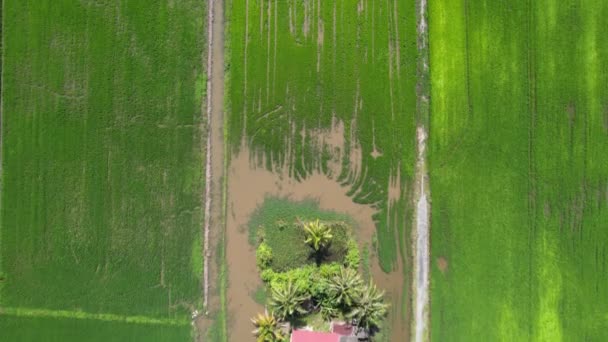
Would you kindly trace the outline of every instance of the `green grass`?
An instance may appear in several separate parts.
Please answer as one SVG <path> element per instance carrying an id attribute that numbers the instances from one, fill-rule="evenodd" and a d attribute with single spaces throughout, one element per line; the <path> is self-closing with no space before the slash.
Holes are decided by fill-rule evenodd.
<path id="1" fill-rule="evenodd" d="M 146 325 L 117 322 L 106 322 L 97 320 L 81 319 L 34 317 L 11 317 L 3 316 L 0 320 L 0 331 L 2 331 L 2 339 L 7 341 L 22 342 L 46 341 L 50 342 L 79 341 L 103 342 L 108 341 L 163 341 L 186 341 L 191 340 L 191 329 L 187 324 L 179 326 L 165 325 Z"/>
<path id="2" fill-rule="evenodd" d="M 252 294 L 253 299 L 254 297 L 255 302 L 261 305 L 265 305 L 268 297 L 267 288 L 263 285 L 259 285 L 256 289 Z"/>
<path id="3" fill-rule="evenodd" d="M 201 109 L 205 79 L 201 58 L 204 45 L 204 2 L 192 0 L 169 3 L 164 1 L 127 2 L 61 1 L 4 1 L 3 26 L 2 195 L 0 229 L 0 265 L 3 278 L 0 299 L 1 306 L 176 319 L 188 323 L 190 310 L 201 306 L 202 254 L 200 250 L 202 213 L 201 196 L 204 184 Z M 189 338 L 189 327 L 166 335 Z M 52 328 L 53 323 L 44 321 L 42 333 Z"/>
<path id="4" fill-rule="evenodd" d="M 429 155 L 433 204 L 432 217 L 432 339 L 458 341 L 484 340 L 489 341 L 570 341 L 577 340 L 602 341 L 607 339 L 606 326 L 608 295 L 603 286 L 608 281 L 606 251 L 608 212 L 608 132 L 606 104 L 608 100 L 608 42 L 601 22 L 608 14 L 608 6 L 602 1 L 585 2 L 548 0 L 540 1 L 468 1 L 429 2 L 431 62 L 431 123 Z M 446 257 L 448 268 L 444 275 L 436 266 L 437 257 Z"/>
<path id="5" fill-rule="evenodd" d="M 262 238 L 272 250 L 273 259 L 271 267 L 274 271 L 281 272 L 315 263 L 315 259 L 310 246 L 305 243 L 306 234 L 298 220 L 302 222 L 319 219 L 332 227 L 332 242 L 328 250 L 329 257 L 328 261 L 342 261 L 345 255 L 348 241 L 348 226 L 353 224 L 353 220 L 348 215 L 319 209 L 318 203 L 313 200 L 294 202 L 282 198 L 268 197 L 263 203 L 252 215 L 248 224 L 251 243 L 257 245 L 257 238 Z"/>
<path id="6" fill-rule="evenodd" d="M 416 60 L 415 1 L 367 2 L 368 9 L 358 13 L 358 0 L 328 1 L 252 1 L 228 1 L 229 41 L 228 67 L 230 76 L 227 92 L 231 148 L 236 151 L 245 140 L 251 151 L 264 158 L 265 167 L 285 170 L 294 178 L 301 179 L 315 172 L 324 172 L 350 188 L 350 194 L 355 202 L 375 205 L 380 211 L 375 218 L 380 245 L 379 256 L 382 268 L 387 272 L 393 270 L 399 258 L 405 258 L 408 220 L 402 219 L 410 213 L 405 187 L 401 189 L 401 200 L 389 203 L 388 190 L 391 180 L 399 179 L 403 186 L 410 181 L 413 174 L 415 148 Z M 333 118 L 344 123 L 344 145 L 336 147 L 316 141 L 316 132 L 320 129 L 330 130 Z M 361 145 L 361 172 L 351 172 L 350 146 Z M 329 162 L 335 160 L 344 167 L 340 170 L 330 169 Z M 375 158 L 374 149 L 382 155 Z"/>
<path id="7" fill-rule="evenodd" d="M 306 316 L 302 318 L 302 326 L 305 326 L 310 327 L 315 331 L 330 332 L 330 326 L 329 322 L 324 319 L 320 313 L 315 313 Z"/>

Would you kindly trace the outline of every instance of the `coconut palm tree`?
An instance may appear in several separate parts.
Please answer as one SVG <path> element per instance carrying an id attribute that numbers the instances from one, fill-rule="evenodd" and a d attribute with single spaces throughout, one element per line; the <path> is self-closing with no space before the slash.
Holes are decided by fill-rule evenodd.
<path id="1" fill-rule="evenodd" d="M 369 331 L 371 329 L 379 325 L 387 312 L 388 304 L 385 304 L 383 299 L 384 293 L 383 291 L 379 291 L 375 285 L 370 282 L 369 285 L 364 288 L 352 309 L 346 316 L 349 318 L 354 318 L 359 322 L 359 326 L 364 328 Z"/>
<path id="2" fill-rule="evenodd" d="M 272 313 L 265 312 L 264 314 L 259 313 L 256 317 L 252 318 L 251 321 L 255 328 L 252 332 L 256 337 L 258 342 L 274 342 L 285 341 L 285 337 L 279 327 L 279 322 Z"/>
<path id="3" fill-rule="evenodd" d="M 302 294 L 299 288 L 293 284 L 291 280 L 286 283 L 280 285 L 276 285 L 271 288 L 271 294 L 269 304 L 272 311 L 279 319 L 283 320 L 295 317 L 297 315 L 306 313 L 306 310 L 302 306 L 303 302 L 309 298 L 306 295 Z"/>
<path id="4" fill-rule="evenodd" d="M 363 282 L 359 274 L 354 269 L 341 267 L 338 274 L 331 278 L 328 291 L 336 306 L 340 306 L 345 309 L 349 309 L 361 295 L 363 284 Z"/>
<path id="5" fill-rule="evenodd" d="M 306 235 L 305 243 L 309 244 L 316 252 L 320 252 L 329 246 L 333 237 L 331 233 L 331 228 L 318 220 L 308 222 L 304 224 L 304 228 Z"/>

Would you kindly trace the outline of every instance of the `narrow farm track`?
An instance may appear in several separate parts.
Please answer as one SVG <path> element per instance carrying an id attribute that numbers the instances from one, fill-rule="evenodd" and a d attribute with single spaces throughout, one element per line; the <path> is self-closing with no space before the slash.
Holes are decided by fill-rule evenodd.
<path id="1" fill-rule="evenodd" d="M 415 236 L 413 240 L 415 244 L 414 249 L 415 260 L 414 269 L 414 308 L 415 342 L 422 342 L 428 340 L 429 279 L 429 235 L 430 204 L 427 196 L 428 188 L 428 176 L 426 170 L 426 130 L 420 126 L 418 129 L 418 159 L 416 167 L 417 182 L 419 183 L 419 189 L 415 196 L 416 197 Z"/>
<path id="2" fill-rule="evenodd" d="M 209 1 L 208 26 L 207 91 L 207 126 L 206 163 L 205 167 L 206 173 L 205 210 L 204 233 L 205 237 L 203 249 L 204 257 L 204 290 L 203 297 L 204 305 L 207 309 L 209 302 L 209 280 L 212 275 L 215 280 L 216 274 L 209 275 L 211 271 L 209 261 L 211 257 L 209 245 L 211 240 L 217 241 L 221 235 L 222 211 L 222 182 L 224 163 L 223 125 L 224 79 L 224 25 L 223 0 Z"/>
<path id="3" fill-rule="evenodd" d="M 4 1 L 0 1 L 0 194 L 3 188 L 2 179 L 4 174 L 3 171 L 3 140 L 4 136 L 3 131 L 3 103 L 4 87 L 3 89 L 4 81 L 4 46 L 5 48 L 4 39 L 4 22 L 3 18 L 4 14 Z M 3 267 L 1 255 L 2 251 L 2 231 L 0 228 L 0 304 L 2 301 L 2 293 L 3 271 Z M 1 196 L 0 197 L 0 208 L 2 207 Z"/>
<path id="4" fill-rule="evenodd" d="M 427 130 L 429 119 L 429 89 L 428 85 L 429 75 L 428 48 L 428 28 L 426 20 L 427 5 L 426 0 L 419 0 L 417 4 L 417 39 L 417 45 L 419 53 L 417 76 L 417 156 L 415 170 L 415 178 L 418 186 L 414 196 L 416 205 L 415 210 L 415 218 L 413 234 L 414 266 L 414 274 L 412 278 L 413 298 L 414 298 L 413 341 L 420 342 L 429 341 L 429 311 L 430 307 L 429 288 L 430 228 L 430 191 L 426 155 Z"/>

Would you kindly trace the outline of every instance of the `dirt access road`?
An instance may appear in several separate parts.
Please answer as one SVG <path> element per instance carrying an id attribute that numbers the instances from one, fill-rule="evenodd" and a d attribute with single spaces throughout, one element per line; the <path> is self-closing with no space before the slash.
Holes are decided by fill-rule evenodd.
<path id="1" fill-rule="evenodd" d="M 424 342 L 430 340 L 429 311 L 430 307 L 429 284 L 430 271 L 429 267 L 430 249 L 430 212 L 431 208 L 430 183 L 427 166 L 426 155 L 427 128 L 429 123 L 429 99 L 430 95 L 429 86 L 428 39 L 428 27 L 426 19 L 427 5 L 427 0 L 417 0 L 417 47 L 419 54 L 417 70 L 417 156 L 415 172 L 416 190 L 414 194 L 416 207 L 413 235 L 414 267 L 414 274 L 412 278 L 412 285 L 414 313 L 412 322 L 413 328 L 412 341 L 417 342 Z"/>
<path id="2" fill-rule="evenodd" d="M 210 276 L 209 259 L 210 253 L 209 244 L 220 236 L 222 220 L 222 180 L 224 168 L 224 139 L 223 135 L 224 115 L 223 108 L 224 98 L 224 0 L 211 0 L 209 4 L 208 26 L 209 50 L 207 61 L 208 78 L 207 83 L 207 121 L 208 125 L 206 165 L 205 216 L 204 228 L 205 238 L 204 251 L 205 255 L 204 280 L 204 303 L 207 304 L 209 297 L 209 279 L 216 279 Z"/>
<path id="3" fill-rule="evenodd" d="M 223 192 L 222 183 L 224 167 L 224 139 L 223 135 L 224 117 L 223 107 L 224 99 L 224 0 L 210 0 L 208 4 L 207 25 L 207 36 L 208 42 L 206 54 L 203 59 L 207 72 L 207 92 L 205 100 L 201 108 L 206 117 L 204 122 L 207 133 L 206 137 L 205 178 L 206 187 L 203 200 L 205 207 L 203 229 L 204 238 L 203 249 L 203 302 L 206 312 L 200 314 L 195 319 L 197 330 L 197 340 L 202 342 L 212 321 L 209 318 L 216 314 L 220 308 L 219 289 L 215 288 L 219 278 L 218 265 L 219 257 L 217 253 L 219 244 L 223 243 L 223 211 L 222 200 Z"/>

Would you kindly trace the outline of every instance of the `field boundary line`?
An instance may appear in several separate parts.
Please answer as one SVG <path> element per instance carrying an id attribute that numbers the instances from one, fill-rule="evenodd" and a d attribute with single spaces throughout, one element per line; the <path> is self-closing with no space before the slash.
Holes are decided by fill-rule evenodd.
<path id="1" fill-rule="evenodd" d="M 181 319 L 161 318 L 156 318 L 145 316 L 130 316 L 105 313 L 93 313 L 81 311 L 57 310 L 31 308 L 15 307 L 2 307 L 0 310 L 0 316 L 30 317 L 35 318 L 39 317 L 46 318 L 58 318 L 85 319 L 112 322 L 118 322 L 139 324 L 160 325 L 183 326 L 188 325 L 189 321 Z"/>
<path id="2" fill-rule="evenodd" d="M 207 311 L 209 286 L 209 237 L 210 221 L 211 203 L 211 119 L 212 105 L 211 101 L 212 91 L 212 67 L 213 63 L 212 59 L 213 49 L 213 19 L 214 1 L 209 1 L 207 11 L 207 51 L 206 72 L 207 76 L 206 97 L 206 132 L 207 136 L 206 138 L 205 182 L 205 192 L 204 199 L 205 203 L 204 212 L 203 235 L 203 306 Z"/>
<path id="3" fill-rule="evenodd" d="M 226 66 L 224 62 L 225 46 L 225 10 L 226 6 L 224 0 L 209 0 L 207 11 L 207 54 L 206 58 L 207 78 L 206 111 L 206 134 L 205 184 L 206 188 L 204 196 L 205 206 L 204 229 L 204 291 L 203 295 L 204 315 L 203 320 L 207 322 L 203 325 L 197 327 L 200 337 L 205 335 L 209 336 L 209 331 L 220 336 L 214 336 L 221 339 L 225 329 L 225 313 L 223 309 L 222 289 L 223 285 L 223 252 L 222 202 L 221 198 L 222 180 L 224 176 L 223 160 L 225 151 L 224 140 L 224 100 Z M 219 278 L 219 299 L 216 293 L 213 280 Z M 221 331 L 217 331 L 217 323 Z M 208 328 L 206 324 L 211 324 Z"/>
<path id="4" fill-rule="evenodd" d="M 0 305 L 2 304 L 3 284 L 3 273 L 2 250 L 2 211 L 3 205 L 2 201 L 3 187 L 3 141 L 4 137 L 3 130 L 3 104 L 4 82 L 4 56 L 5 46 L 4 35 L 4 0 L 0 0 L 0 51 Z"/>
<path id="5" fill-rule="evenodd" d="M 415 204 L 412 237 L 412 245 L 414 264 L 412 282 L 413 304 L 413 312 L 411 340 L 417 342 L 423 342 L 430 341 L 430 309 L 431 305 L 430 290 L 430 257 L 431 203 L 430 180 L 427 162 L 427 150 L 426 146 L 430 121 L 430 90 L 429 49 L 427 17 L 427 0 L 416 0 L 417 17 L 416 22 L 418 59 L 416 76 L 417 80 L 416 90 L 416 144 L 417 154 L 415 166 L 415 183 L 414 194 Z"/>
<path id="6" fill-rule="evenodd" d="M 536 241 L 537 229 L 537 204 L 536 199 L 538 186 L 537 181 L 535 143 L 537 113 L 536 80 L 536 67 L 535 63 L 536 59 L 535 49 L 534 12 L 534 4 L 533 0 L 528 0 L 527 27 L 527 43 L 526 41 L 527 53 L 528 109 L 529 110 L 528 139 L 528 174 L 527 178 L 528 194 L 528 252 L 530 256 L 534 256 L 534 242 Z M 534 257 L 531 257 L 528 262 L 528 279 L 533 279 L 534 264 Z M 532 294 L 534 290 L 532 281 L 528 281 L 528 297 Z M 533 336 L 532 326 L 530 326 L 528 332 L 529 336 Z"/>

